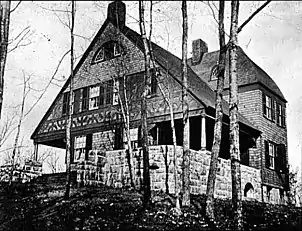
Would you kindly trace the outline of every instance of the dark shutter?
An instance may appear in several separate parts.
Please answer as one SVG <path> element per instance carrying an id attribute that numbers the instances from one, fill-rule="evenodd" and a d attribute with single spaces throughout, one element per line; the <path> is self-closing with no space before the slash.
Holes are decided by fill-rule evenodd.
<path id="1" fill-rule="evenodd" d="M 268 141 L 265 140 L 264 142 L 265 154 L 265 167 L 268 168 L 270 167 L 270 163 L 269 148 Z"/>
<path id="2" fill-rule="evenodd" d="M 281 112 L 280 111 L 280 104 L 278 103 L 276 103 L 276 121 L 279 126 L 281 124 L 280 117 L 279 117 Z"/>
<path id="3" fill-rule="evenodd" d="M 122 149 L 123 139 L 123 130 L 122 126 L 116 126 L 115 131 L 115 141 L 114 148 L 115 150 Z"/>
<path id="4" fill-rule="evenodd" d="M 88 160 L 88 153 L 91 149 L 92 151 L 92 134 L 87 134 L 86 136 L 86 140 L 85 155 L 85 160 Z"/>
<path id="5" fill-rule="evenodd" d="M 286 149 L 284 144 L 280 144 L 279 147 L 280 145 L 280 168 L 284 173 L 286 170 L 287 164 L 286 153 Z"/>
<path id="6" fill-rule="evenodd" d="M 271 111 L 272 115 L 272 120 L 275 121 L 275 102 L 276 104 L 275 100 L 272 99 L 271 101 L 272 105 L 272 113 Z"/>
<path id="7" fill-rule="evenodd" d="M 143 132 L 142 129 L 141 124 L 138 128 L 138 147 L 141 147 L 142 145 L 143 134 L 141 133 Z"/>
<path id="8" fill-rule="evenodd" d="M 81 93 L 81 89 L 78 89 L 74 91 L 74 113 L 76 113 L 80 112 L 80 107 Z"/>
<path id="9" fill-rule="evenodd" d="M 86 87 L 81 90 L 83 90 L 82 105 L 82 111 L 84 111 L 88 110 L 88 104 L 89 96 L 88 87 Z"/>
<path id="10" fill-rule="evenodd" d="M 281 126 L 284 126 L 285 128 L 285 119 L 286 117 L 285 112 L 285 108 L 283 105 L 281 108 L 282 112 L 280 112 L 282 116 L 281 117 Z"/>
<path id="11" fill-rule="evenodd" d="M 107 80 L 106 91 L 106 104 L 112 104 L 113 100 L 113 80 L 109 80 L 108 82 Z"/>
<path id="12" fill-rule="evenodd" d="M 266 111 L 266 94 L 265 96 L 264 92 L 262 92 L 263 100 L 263 114 L 267 116 Z"/>
<path id="13" fill-rule="evenodd" d="M 275 158 L 275 169 L 279 171 L 280 169 L 281 171 L 282 163 L 282 156 L 281 149 L 281 145 L 279 144 L 280 145 L 276 145 Z"/>
<path id="14" fill-rule="evenodd" d="M 65 92 L 63 95 L 63 104 L 62 113 L 63 115 L 68 114 L 69 102 L 69 92 Z"/>
<path id="15" fill-rule="evenodd" d="M 157 89 L 157 85 L 156 70 L 154 69 L 152 69 L 151 84 L 151 94 L 155 94 Z"/>
<path id="16" fill-rule="evenodd" d="M 75 137 L 73 136 L 71 136 L 70 141 L 71 142 L 70 145 L 70 152 L 71 156 L 70 159 L 71 157 L 70 162 L 73 163 L 74 163 L 74 142 L 75 144 L 74 140 L 75 142 Z"/>

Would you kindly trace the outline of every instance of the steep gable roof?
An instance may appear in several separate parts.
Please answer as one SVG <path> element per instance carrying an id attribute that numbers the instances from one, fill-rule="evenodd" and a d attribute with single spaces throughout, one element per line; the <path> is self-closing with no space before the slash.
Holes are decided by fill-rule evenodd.
<path id="1" fill-rule="evenodd" d="M 207 107 L 215 108 L 216 94 L 211 88 L 204 80 L 197 76 L 197 75 L 188 65 L 188 84 L 189 92 L 194 96 Z M 181 63 L 183 62 L 179 58 L 163 48 L 156 44 L 152 42 L 152 46 L 154 57 L 158 64 L 165 68 L 166 68 L 168 61 L 168 71 L 181 85 L 182 74 Z M 131 40 L 142 50 L 144 50 L 143 42 L 141 37 L 138 33 L 131 29 L 125 26 L 122 33 Z M 239 113 L 239 121 L 252 128 L 258 130 L 249 120 Z M 224 99 L 222 103 L 223 109 L 223 113 L 229 116 L 229 111 L 228 104 Z"/>
<path id="2" fill-rule="evenodd" d="M 261 68 L 248 57 L 241 47 L 238 47 L 237 52 L 238 61 L 237 65 L 238 67 L 237 71 L 238 75 L 238 87 L 251 84 L 259 83 L 271 91 L 275 94 L 282 100 L 286 102 L 286 100 L 284 96 L 279 88 L 272 78 Z M 205 53 L 202 58 L 200 64 L 192 66 L 191 67 L 198 75 L 202 79 L 209 83 L 213 90 L 216 90 L 216 81 L 210 81 L 211 70 L 214 65 L 218 63 L 219 51 L 212 51 L 214 52 Z M 228 63 L 228 54 L 227 59 L 225 85 L 225 89 L 228 89 L 229 84 Z M 191 59 L 188 59 L 189 63 L 191 63 Z"/>

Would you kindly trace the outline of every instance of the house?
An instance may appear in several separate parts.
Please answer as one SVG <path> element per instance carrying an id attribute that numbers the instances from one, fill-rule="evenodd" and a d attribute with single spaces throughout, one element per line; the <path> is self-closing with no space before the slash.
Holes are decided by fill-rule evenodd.
<path id="1" fill-rule="evenodd" d="M 142 169 L 140 148 L 140 97 L 143 85 L 144 67 L 143 41 L 138 33 L 126 26 L 126 7 L 122 1 L 115 1 L 109 4 L 107 18 L 75 68 L 73 81 L 69 78 L 38 125 L 31 137 L 36 145 L 41 144 L 66 149 L 65 126 L 68 114 L 70 84 L 72 84 L 73 93 L 72 126 L 71 133 L 73 170 L 78 172 L 78 182 L 105 183 L 119 187 L 129 183 L 129 170 L 127 156 L 123 113 L 125 113 L 123 105 L 128 104 L 130 120 L 130 140 L 134 151 L 131 157 L 132 165 L 131 170 L 134 174 L 134 179 L 137 184 L 141 184 L 141 173 Z M 285 110 L 286 100 L 275 83 L 263 70 L 250 60 L 240 47 L 238 52 L 239 90 L 239 127 L 242 174 L 242 192 L 243 198 L 275 203 L 285 203 L 288 189 L 287 172 L 287 143 Z M 148 128 L 151 140 L 150 152 L 151 176 L 151 186 L 153 190 L 173 190 L 175 183 L 172 176 L 173 164 L 171 160 L 173 153 L 169 108 L 165 100 L 168 98 L 173 106 L 176 134 L 178 160 L 181 164 L 182 129 L 181 78 L 181 59 L 152 42 L 155 64 L 151 68 L 159 70 L 159 76 L 152 74 L 151 91 L 148 97 Z M 193 57 L 188 60 L 189 120 L 191 159 L 191 193 L 205 193 L 212 144 L 215 115 L 215 79 L 210 79 L 211 70 L 218 60 L 218 52 L 209 52 L 205 42 L 200 39 L 193 41 Z M 223 120 L 222 137 L 215 196 L 231 197 L 229 147 L 228 88 L 228 75 L 225 84 L 225 99 L 223 103 Z"/>

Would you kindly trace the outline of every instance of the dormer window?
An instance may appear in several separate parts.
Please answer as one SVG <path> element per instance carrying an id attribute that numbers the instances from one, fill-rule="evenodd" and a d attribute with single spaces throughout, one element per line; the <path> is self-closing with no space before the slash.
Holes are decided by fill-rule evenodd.
<path id="1" fill-rule="evenodd" d="M 121 55 L 121 47 L 117 42 L 113 41 L 109 41 L 109 42 L 104 43 L 98 50 L 94 56 L 92 64 L 98 63 L 104 61 L 106 61 L 112 59 Z"/>

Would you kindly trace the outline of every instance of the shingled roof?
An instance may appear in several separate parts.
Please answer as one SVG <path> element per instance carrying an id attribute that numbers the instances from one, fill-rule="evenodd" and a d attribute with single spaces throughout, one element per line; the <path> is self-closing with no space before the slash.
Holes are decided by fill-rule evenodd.
<path id="1" fill-rule="evenodd" d="M 215 103 L 216 95 L 207 82 L 202 79 L 188 66 L 188 84 L 189 92 L 198 100 L 208 107 L 215 108 Z M 176 56 L 171 53 L 158 45 L 152 42 L 152 47 L 154 55 L 156 62 L 164 68 L 166 68 L 168 62 L 168 73 L 172 76 L 181 84 L 182 74 L 182 70 L 181 65 L 182 61 Z M 143 42 L 141 35 L 126 26 L 125 26 L 121 32 L 142 50 L 144 50 Z M 254 129 L 258 130 L 249 120 L 239 113 L 239 122 L 240 122 Z M 227 115 L 229 114 L 228 104 L 224 99 L 222 103 L 223 109 L 223 113 Z"/>
<path id="2" fill-rule="evenodd" d="M 248 57 L 241 47 L 238 47 L 237 54 L 238 60 L 237 64 L 238 82 L 239 87 L 251 84 L 259 83 L 275 94 L 281 99 L 286 102 L 286 99 L 277 85 L 271 77 Z M 205 53 L 202 58 L 200 64 L 190 66 L 197 74 L 201 78 L 207 82 L 211 87 L 214 91 L 216 88 L 216 81 L 210 81 L 210 76 L 212 67 L 218 63 L 219 51 L 215 51 L 213 52 Z M 227 64 L 225 82 L 225 89 L 228 89 L 229 84 L 228 65 L 228 57 L 227 59 Z M 191 63 L 191 59 L 188 59 L 189 63 Z"/>

